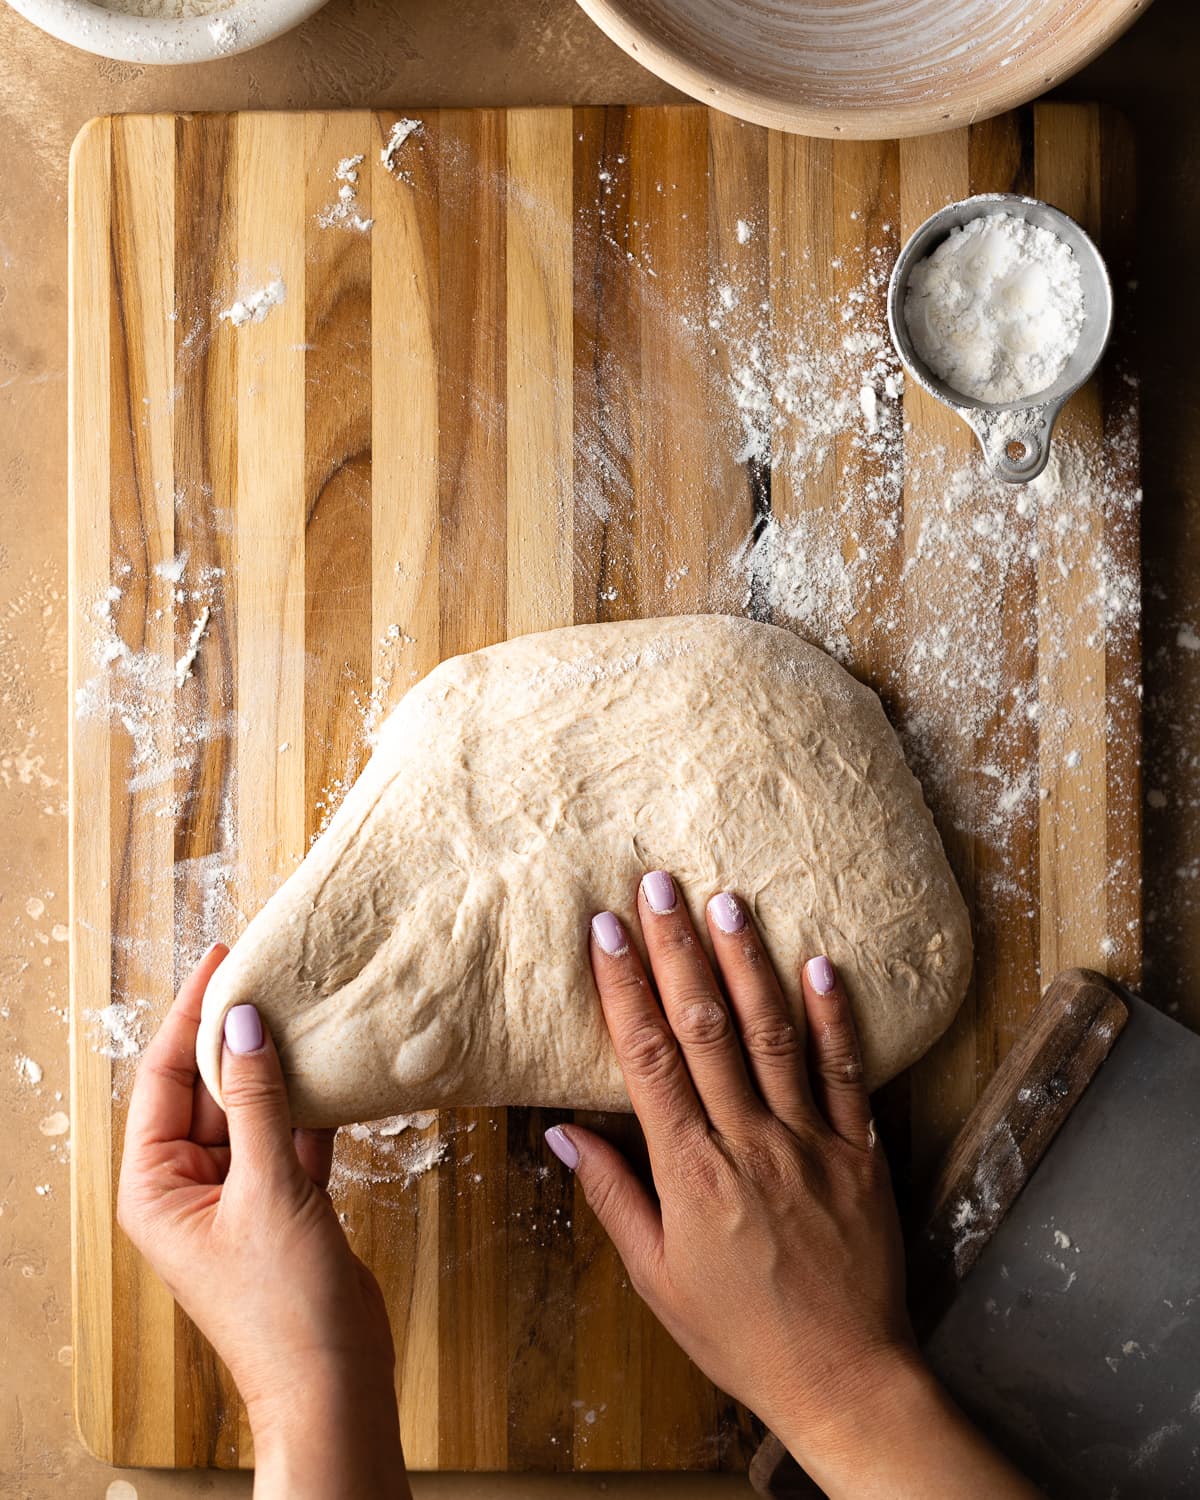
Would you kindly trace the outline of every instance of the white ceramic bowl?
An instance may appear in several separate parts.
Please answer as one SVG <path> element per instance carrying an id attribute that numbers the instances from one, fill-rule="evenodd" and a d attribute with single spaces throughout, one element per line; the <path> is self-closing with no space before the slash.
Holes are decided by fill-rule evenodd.
<path id="1" fill-rule="evenodd" d="M 579 0 L 579 4 L 618 45 L 655 74 L 702 102 L 758 124 L 814 136 L 877 139 L 923 134 L 965 125 L 1028 101 L 1082 67 L 1149 6 L 1150 0 Z"/>
<path id="2" fill-rule="evenodd" d="M 203 14 L 177 17 L 140 16 L 108 9 L 87 0 L 8 0 L 14 9 L 47 33 L 78 48 L 113 59 L 144 64 L 179 64 L 211 61 L 252 49 L 291 29 L 321 8 L 327 0 L 237 0 Z"/>

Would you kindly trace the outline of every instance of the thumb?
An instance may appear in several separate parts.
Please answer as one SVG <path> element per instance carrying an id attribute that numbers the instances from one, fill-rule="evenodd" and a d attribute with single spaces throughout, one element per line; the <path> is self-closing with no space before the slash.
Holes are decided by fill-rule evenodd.
<path id="1" fill-rule="evenodd" d="M 227 1121 L 231 1155 L 231 1172 L 245 1171 L 255 1177 L 294 1178 L 301 1172 L 292 1137 L 289 1102 L 278 1054 L 255 1006 L 242 1004 L 232 1007 L 225 1017 L 221 1078 L 221 1090 Z"/>
<path id="2" fill-rule="evenodd" d="M 575 1125 L 556 1126 L 546 1132 L 546 1143 L 563 1164 L 575 1172 L 587 1202 L 616 1248 L 636 1290 L 647 1301 L 656 1288 L 661 1264 L 663 1235 L 661 1215 L 650 1195 L 620 1151 L 594 1132 Z"/>

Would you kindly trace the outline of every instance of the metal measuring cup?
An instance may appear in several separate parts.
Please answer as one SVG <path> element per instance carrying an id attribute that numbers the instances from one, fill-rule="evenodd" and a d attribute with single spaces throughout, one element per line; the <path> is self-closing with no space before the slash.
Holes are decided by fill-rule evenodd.
<path id="1" fill-rule="evenodd" d="M 949 205 L 928 218 L 907 241 L 894 267 L 889 285 L 887 308 L 891 339 L 908 373 L 924 389 L 955 411 L 976 433 L 987 465 L 994 476 L 1008 483 L 1025 483 L 1037 477 L 1048 463 L 1052 428 L 1068 398 L 1092 377 L 1110 337 L 1113 315 L 1112 289 L 1107 267 L 1093 242 L 1073 219 L 1045 202 L 1013 194 L 982 194 Z M 982 216 L 1008 214 L 1048 230 L 1069 246 L 1079 263 L 1085 314 L 1082 334 L 1062 373 L 1052 385 L 1034 395 L 1006 403 L 987 402 L 959 392 L 935 375 L 916 353 L 907 325 L 904 307 L 912 268 L 937 248 L 950 232 Z"/>

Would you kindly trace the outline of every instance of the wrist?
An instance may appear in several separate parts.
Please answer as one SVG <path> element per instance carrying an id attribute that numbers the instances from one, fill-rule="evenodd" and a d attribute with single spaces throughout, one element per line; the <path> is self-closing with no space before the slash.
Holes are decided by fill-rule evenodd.
<path id="1" fill-rule="evenodd" d="M 257 1500 L 309 1500 L 335 1500 L 367 1494 L 399 1499 L 409 1496 L 401 1448 L 398 1409 L 390 1377 L 331 1367 L 308 1371 L 302 1381 L 246 1405 L 254 1441 Z"/>
<path id="2" fill-rule="evenodd" d="M 869 1473 L 873 1456 L 893 1451 L 898 1442 L 904 1441 L 945 1402 L 940 1386 L 914 1346 L 899 1344 L 880 1348 L 859 1359 L 839 1362 L 824 1389 L 794 1403 L 771 1428 L 809 1475 L 830 1494 L 851 1493 L 862 1496 L 870 1494 Z"/>

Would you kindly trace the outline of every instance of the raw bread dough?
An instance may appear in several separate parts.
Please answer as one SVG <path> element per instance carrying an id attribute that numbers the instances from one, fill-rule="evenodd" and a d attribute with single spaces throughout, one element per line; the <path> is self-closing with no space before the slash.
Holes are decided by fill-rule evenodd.
<path id="1" fill-rule="evenodd" d="M 444 662 L 407 694 L 383 726 L 373 758 L 306 859 L 251 923 L 208 987 L 198 1041 L 199 1070 L 219 1102 L 222 1019 L 232 1004 L 258 1005 L 281 1051 L 297 1123 L 329 1125 L 444 1105 L 512 1104 L 623 1110 L 630 1108 L 589 970 L 588 917 L 609 908 L 631 923 L 639 876 L 658 867 L 672 871 L 702 932 L 703 902 L 721 888 L 735 889 L 753 910 L 794 1006 L 802 958 L 825 951 L 844 974 L 862 1036 L 869 1085 L 878 1086 L 922 1054 L 950 1022 L 966 987 L 972 954 L 967 914 L 927 808 L 876 696 L 815 647 L 776 627 L 728 616 L 697 616 L 567 628 L 516 639 Z"/>

